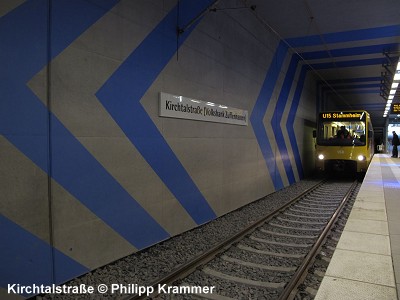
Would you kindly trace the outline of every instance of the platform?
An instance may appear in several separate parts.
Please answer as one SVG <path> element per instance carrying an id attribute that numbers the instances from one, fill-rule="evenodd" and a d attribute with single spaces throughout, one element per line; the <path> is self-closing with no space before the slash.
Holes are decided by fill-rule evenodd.
<path id="1" fill-rule="evenodd" d="M 346 299 L 353 300 L 400 299 L 399 295 L 400 289 L 400 158 L 391 158 L 389 154 L 375 154 L 361 187 L 346 225 L 317 294 L 315 300 Z"/>

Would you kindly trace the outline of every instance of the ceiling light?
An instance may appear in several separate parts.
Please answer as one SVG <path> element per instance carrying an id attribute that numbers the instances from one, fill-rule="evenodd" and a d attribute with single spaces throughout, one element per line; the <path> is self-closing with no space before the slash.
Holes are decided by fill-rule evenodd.
<path id="1" fill-rule="evenodd" d="M 385 111 L 383 117 L 386 117 L 387 113 L 390 108 L 400 82 L 400 57 L 396 66 L 396 71 L 395 69 L 391 87 L 389 94 L 387 98 L 387 103 L 385 109 Z"/>
<path id="2" fill-rule="evenodd" d="M 400 70 L 396 70 L 396 72 L 394 76 L 393 80 L 396 81 L 400 80 Z"/>

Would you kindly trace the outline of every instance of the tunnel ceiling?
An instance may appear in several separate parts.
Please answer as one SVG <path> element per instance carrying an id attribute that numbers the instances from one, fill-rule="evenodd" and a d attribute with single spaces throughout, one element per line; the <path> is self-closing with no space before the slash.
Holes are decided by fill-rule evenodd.
<path id="1" fill-rule="evenodd" d="M 385 119 L 383 115 L 385 109 L 388 90 L 391 85 L 393 75 L 400 53 L 400 0 L 394 0 L 289 0 L 279 1 L 249 0 L 247 1 L 237 1 L 235 5 L 244 6 L 270 30 L 286 42 L 293 51 L 301 56 L 304 62 L 309 65 L 317 80 L 321 99 L 326 107 L 330 107 L 333 102 L 338 109 L 365 109 L 370 112 L 375 130 L 382 130 L 385 125 Z M 400 102 L 399 88 L 393 102 Z M 222 1 L 216 5 L 224 5 Z"/>

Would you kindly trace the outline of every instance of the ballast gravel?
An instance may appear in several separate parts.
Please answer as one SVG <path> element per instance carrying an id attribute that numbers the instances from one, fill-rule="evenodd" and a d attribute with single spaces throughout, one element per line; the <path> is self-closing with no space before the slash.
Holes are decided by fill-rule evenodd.
<path id="1" fill-rule="evenodd" d="M 245 206 L 205 224 L 155 245 L 120 259 L 63 284 L 70 286 L 77 286 L 83 284 L 96 287 L 101 284 L 109 286 L 113 284 L 148 286 L 157 279 L 169 273 L 176 268 L 217 244 L 230 237 L 248 225 L 276 209 L 316 184 L 319 180 L 310 179 L 300 181 L 290 186 L 266 196 Z M 116 295 L 108 293 L 100 294 L 95 292 L 94 294 L 66 295 L 62 294 L 54 294 L 40 295 L 36 299 L 106 299 L 104 298 L 115 299 Z M 246 296 L 246 288 L 240 292 L 240 284 L 234 288 L 239 290 L 227 296 L 240 295 L 252 298 L 251 294 Z"/>

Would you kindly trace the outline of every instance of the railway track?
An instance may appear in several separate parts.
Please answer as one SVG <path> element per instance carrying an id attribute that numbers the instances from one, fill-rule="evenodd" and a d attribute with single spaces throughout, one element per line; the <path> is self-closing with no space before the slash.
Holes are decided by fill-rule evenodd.
<path id="1" fill-rule="evenodd" d="M 303 282 L 310 274 L 310 267 L 320 252 L 323 244 L 350 197 L 357 187 L 357 182 L 339 182 L 323 181 L 275 211 L 250 225 L 240 232 L 163 277 L 155 281 L 151 285 L 155 292 L 151 296 L 145 295 L 132 295 L 125 299 L 265 299 L 301 299 L 301 295 L 307 288 Z M 195 294 L 179 293 L 175 294 L 173 289 L 187 291 L 201 291 Z M 210 288 L 203 291 L 200 287 Z M 164 294 L 166 290 L 170 292 Z"/>

